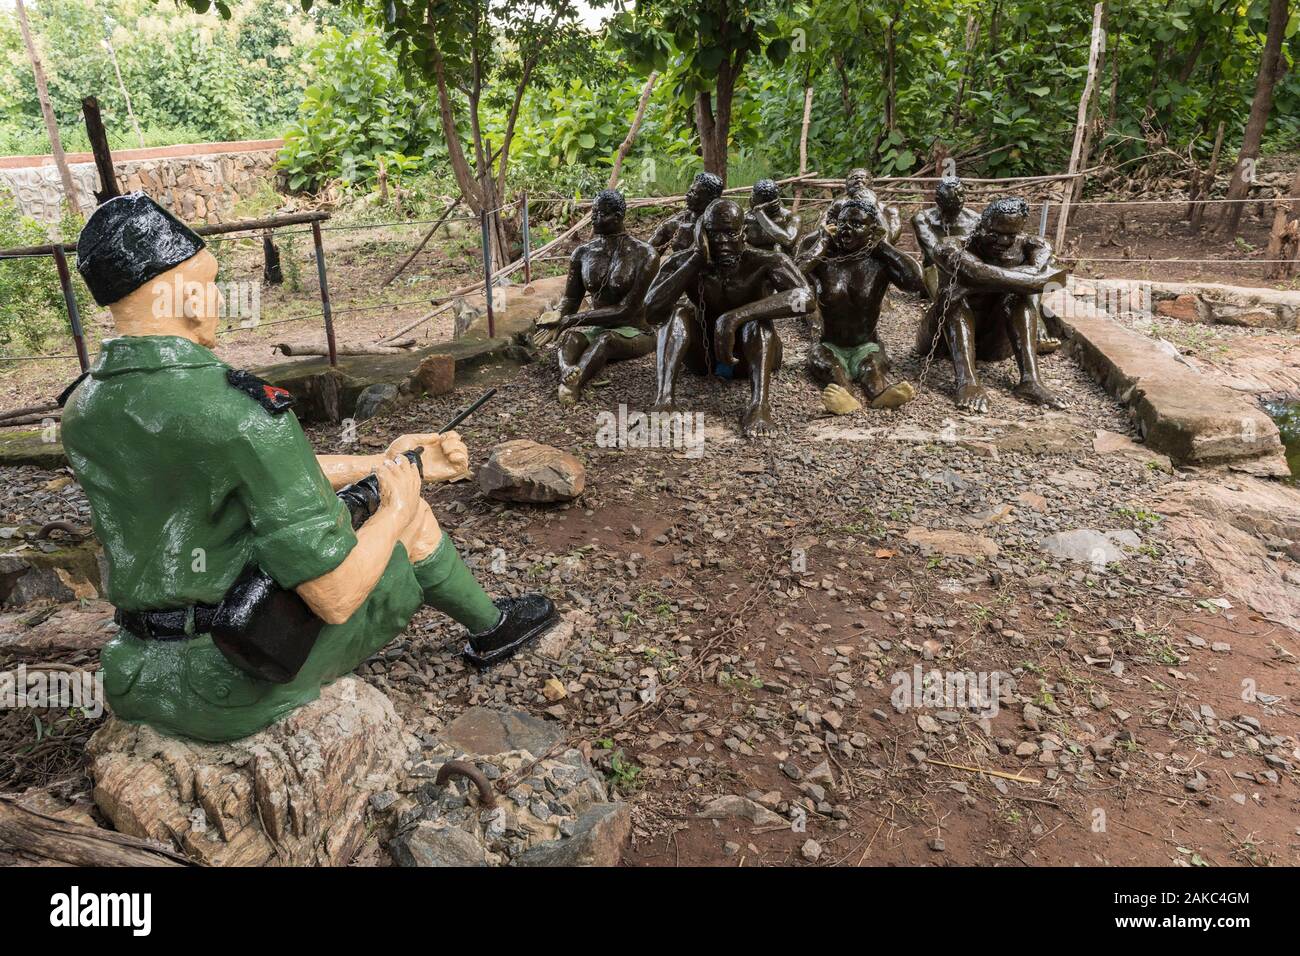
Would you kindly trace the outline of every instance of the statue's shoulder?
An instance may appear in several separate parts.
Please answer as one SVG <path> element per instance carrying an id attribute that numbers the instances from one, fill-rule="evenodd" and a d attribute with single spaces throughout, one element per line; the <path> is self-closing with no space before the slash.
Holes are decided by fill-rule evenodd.
<path id="1" fill-rule="evenodd" d="M 280 387 L 267 382 L 247 371 L 232 368 L 226 371 L 226 380 L 229 386 L 253 399 L 270 415 L 280 415 L 292 408 L 296 401 L 292 394 Z"/>

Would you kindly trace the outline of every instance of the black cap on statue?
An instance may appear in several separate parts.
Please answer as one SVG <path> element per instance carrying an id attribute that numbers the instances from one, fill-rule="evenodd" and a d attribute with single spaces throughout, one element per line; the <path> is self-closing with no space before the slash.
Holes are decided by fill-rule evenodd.
<path id="1" fill-rule="evenodd" d="M 145 194 L 137 192 L 112 198 L 97 208 L 81 231 L 77 244 L 78 270 L 97 303 L 106 306 L 118 301 L 155 278 L 194 256 L 205 247 L 204 241 L 191 229 Z"/>

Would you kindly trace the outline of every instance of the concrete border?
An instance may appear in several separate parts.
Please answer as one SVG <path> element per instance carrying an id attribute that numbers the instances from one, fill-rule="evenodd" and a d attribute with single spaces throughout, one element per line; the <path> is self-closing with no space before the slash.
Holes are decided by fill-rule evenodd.
<path id="1" fill-rule="evenodd" d="M 1202 376 L 1153 339 L 1124 328 L 1089 301 L 1077 299 L 1065 290 L 1056 290 L 1044 297 L 1045 303 L 1055 311 L 1072 352 L 1112 395 L 1129 405 L 1147 445 L 1181 464 L 1201 465 L 1230 464 L 1263 476 L 1289 476 L 1277 426 L 1258 406 L 1241 395 Z"/>
<path id="2" fill-rule="evenodd" d="M 128 162 L 164 158 L 195 158 L 232 153 L 279 149 L 285 144 L 283 139 L 213 143 L 183 144 L 161 147 L 152 147 L 117 150 L 113 152 L 114 163 Z M 20 155 L 0 157 L 0 169 L 23 169 L 54 165 L 53 155 Z M 94 155 L 88 152 L 66 153 L 66 159 L 69 164 L 94 163 Z"/>

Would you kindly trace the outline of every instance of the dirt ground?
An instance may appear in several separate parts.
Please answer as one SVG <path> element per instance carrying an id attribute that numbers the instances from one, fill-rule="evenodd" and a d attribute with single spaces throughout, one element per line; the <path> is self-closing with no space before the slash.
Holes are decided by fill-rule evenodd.
<path id="1" fill-rule="evenodd" d="M 548 508 L 490 503 L 467 481 L 427 492 L 440 521 L 492 593 L 542 589 L 559 603 L 573 632 L 557 659 L 530 652 L 480 675 L 464 668 L 456 627 L 429 611 L 359 673 L 389 694 L 413 728 L 434 731 L 470 704 L 510 704 L 562 722 L 636 811 L 627 865 L 1296 865 L 1300 860 L 1296 685 L 1300 675 L 1300 634 L 1230 599 L 1190 546 L 1169 533 L 1159 503 L 1170 490 L 1198 477 L 1120 439 L 1135 437 L 1126 412 L 1065 354 L 1045 359 L 1046 381 L 1071 399 L 1066 413 L 1047 412 L 1013 397 L 1011 362 L 984 368 L 995 402 L 988 416 L 963 417 L 950 402 L 951 369 L 936 363 L 915 402 L 900 411 L 826 417 L 804 371 L 807 331 L 785 328 L 786 363 L 775 384 L 776 436 L 749 444 L 736 433 L 747 384 L 684 379 L 683 410 L 703 416 L 701 455 L 682 448 L 609 446 L 600 416 L 648 409 L 654 387 L 652 358 L 613 367 L 574 409 L 556 404 L 554 362 L 483 369 L 454 393 L 363 424 L 361 448 L 381 447 L 397 433 L 435 429 L 485 383 L 499 386 L 499 397 L 461 429 L 477 466 L 496 442 L 523 436 L 573 452 L 587 464 L 587 490 L 575 504 Z M 330 285 L 338 302 L 363 301 L 396 251 L 345 238 L 330 250 Z M 79 506 L 76 485 L 49 495 L 57 474 L 25 468 L 0 507 L 4 525 Z M 917 381 L 922 370 L 910 348 L 920 305 L 896 294 L 881 327 L 898 375 Z M 1104 566 L 1053 555 L 1044 539 L 1085 530 L 1115 537 L 1118 559 Z M 919 670 L 982 680 L 992 695 L 934 700 L 902 694 Z M 4 406 L 20 404 L 69 379 L 42 368 L 3 377 Z M 346 334 L 364 340 L 420 314 L 418 306 L 349 315 Z M 233 365 L 265 361 L 275 329 L 241 333 L 219 351 Z M 473 272 L 442 249 L 427 257 L 447 272 L 394 294 L 417 296 Z M 320 452 L 356 450 L 332 428 L 310 430 Z M 697 815 L 719 797 L 730 809 L 713 820 Z M 309 256 L 301 264 L 303 290 L 315 288 Z M 1300 569 L 1300 555 L 1277 552 L 1277 562 Z M 542 692 L 553 677 L 565 696 Z M 1192 244 L 1169 236 L 1185 258 Z M 428 334 L 447 335 L 446 316 Z"/>

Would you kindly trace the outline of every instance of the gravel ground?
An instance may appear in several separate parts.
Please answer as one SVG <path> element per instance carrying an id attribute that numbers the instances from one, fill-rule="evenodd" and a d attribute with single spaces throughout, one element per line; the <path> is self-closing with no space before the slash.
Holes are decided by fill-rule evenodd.
<path id="1" fill-rule="evenodd" d="M 951 405 L 951 365 L 936 362 L 917 401 L 899 411 L 830 418 L 804 371 L 807 335 L 790 325 L 782 330 L 787 362 L 773 387 L 777 434 L 753 443 L 739 439 L 737 422 L 749 385 L 683 377 L 682 407 L 705 416 L 701 457 L 677 449 L 601 447 L 598 413 L 647 409 L 653 393 L 653 359 L 614 366 L 574 409 L 556 404 L 554 361 L 483 370 L 454 393 L 362 425 L 360 447 L 343 445 L 336 429 L 311 429 L 319 451 L 370 450 L 401 432 L 435 429 L 488 382 L 501 389 L 495 400 L 460 429 L 479 464 L 496 442 L 523 436 L 575 453 L 587 466 L 587 491 L 572 505 L 545 508 L 490 503 L 468 481 L 427 491 L 439 519 L 492 593 L 543 589 L 560 603 L 566 622 L 544 646 L 480 675 L 461 664 L 458 628 L 429 611 L 360 673 L 390 695 L 416 732 L 436 730 L 470 704 L 510 704 L 560 721 L 637 811 L 629 864 L 1246 864 L 1297 863 L 1296 722 L 1284 687 L 1296 683 L 1297 635 L 1224 604 L 1193 558 L 1168 540 L 1150 503 L 1164 485 L 1184 478 L 1141 448 L 1101 455 L 1092 444 L 1098 430 L 1133 438 L 1128 416 L 1065 354 L 1044 360 L 1045 380 L 1072 400 L 1066 413 L 1044 411 L 1014 398 L 1012 362 L 982 368 L 995 400 L 991 415 L 964 417 Z M 53 473 L 23 468 L 8 482 L 0 509 L 6 526 L 85 513 L 75 484 L 48 492 Z M 985 699 L 912 699 L 896 693 L 917 668 L 975 675 L 993 690 Z M 1042 545 L 1045 536 L 1084 530 L 1113 535 L 1120 560 L 1104 568 L 1054 556 Z M 881 330 L 898 374 L 915 380 L 920 368 L 910 348 L 920 306 L 899 295 Z M 1243 703 L 1240 682 L 1249 676 L 1267 693 Z"/>

